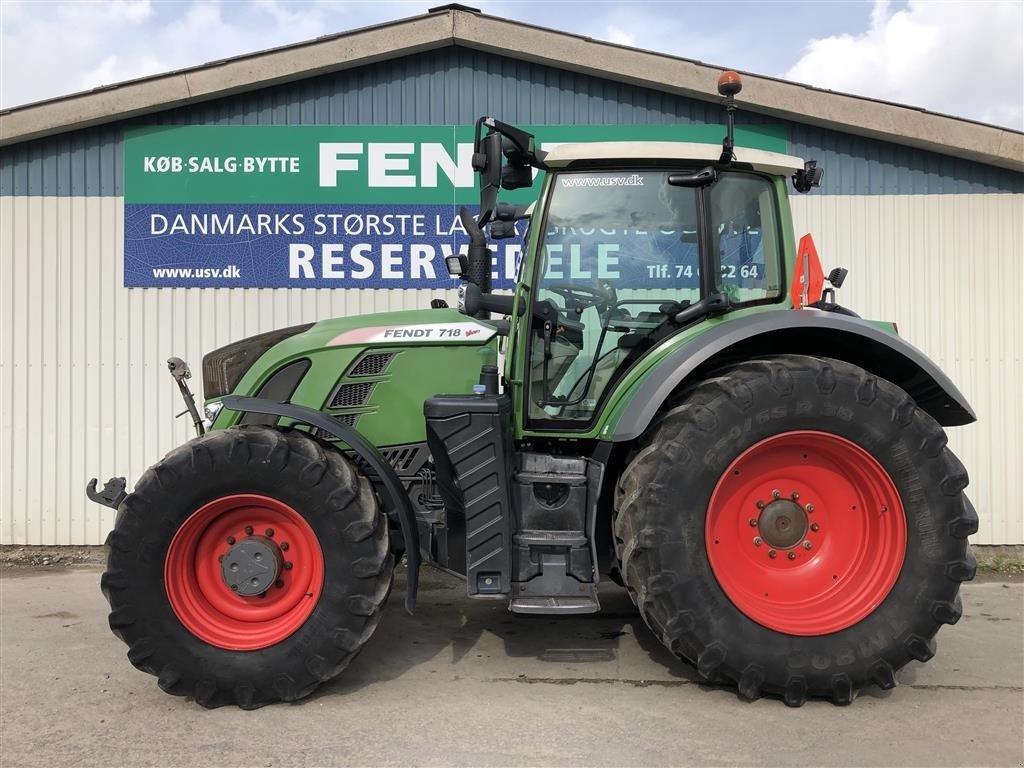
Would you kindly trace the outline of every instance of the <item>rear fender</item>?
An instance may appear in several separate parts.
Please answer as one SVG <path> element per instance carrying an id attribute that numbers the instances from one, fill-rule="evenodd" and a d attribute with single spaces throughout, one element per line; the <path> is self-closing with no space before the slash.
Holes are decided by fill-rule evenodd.
<path id="1" fill-rule="evenodd" d="M 667 355 L 619 401 L 626 403 L 613 426 L 611 438 L 614 442 L 633 440 L 644 432 L 667 398 L 687 382 L 698 380 L 723 365 L 778 354 L 801 354 L 837 359 L 856 365 L 903 388 L 919 406 L 943 426 L 956 426 L 976 422 L 975 413 L 962 394 L 938 366 L 908 342 L 868 321 L 835 313 L 805 309 L 800 311 L 759 313 L 720 324 Z"/>

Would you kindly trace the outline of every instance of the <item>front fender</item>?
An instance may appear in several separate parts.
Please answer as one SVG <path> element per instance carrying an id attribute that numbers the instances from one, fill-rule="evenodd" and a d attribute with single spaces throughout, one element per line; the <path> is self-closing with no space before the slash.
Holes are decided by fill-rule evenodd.
<path id="1" fill-rule="evenodd" d="M 917 405 L 944 426 L 956 426 L 976 422 L 976 415 L 962 394 L 938 366 L 913 345 L 868 321 L 835 313 L 806 309 L 798 311 L 762 312 L 722 323 L 669 353 L 632 386 L 618 402 L 623 404 L 611 417 L 611 440 L 615 442 L 629 441 L 642 434 L 669 395 L 688 380 L 695 380 L 720 365 L 777 354 L 802 354 L 842 360 L 858 366 L 901 387 L 913 397 Z"/>
<path id="2" fill-rule="evenodd" d="M 235 411 L 271 415 L 288 418 L 298 423 L 316 427 L 346 443 L 376 474 L 384 489 L 386 510 L 397 515 L 403 535 L 406 552 L 408 576 L 405 606 L 408 612 L 412 613 L 415 603 L 418 586 L 418 572 L 420 563 L 419 538 L 413 509 L 395 470 L 381 455 L 374 446 L 357 431 L 326 414 L 311 408 L 267 399 L 233 395 L 228 395 L 222 399 L 224 407 Z"/>

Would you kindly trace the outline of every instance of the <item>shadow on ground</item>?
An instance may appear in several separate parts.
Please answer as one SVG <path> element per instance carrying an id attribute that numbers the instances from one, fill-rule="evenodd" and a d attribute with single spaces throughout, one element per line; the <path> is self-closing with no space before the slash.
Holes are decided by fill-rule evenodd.
<path id="1" fill-rule="evenodd" d="M 647 628 L 625 590 L 606 580 L 600 586 L 601 613 L 560 617 L 511 614 L 505 600 L 477 600 L 466 597 L 464 581 L 429 568 L 423 571 L 415 616 L 405 612 L 402 603 L 405 587 L 405 573 L 400 568 L 386 611 L 376 632 L 348 669 L 336 680 L 323 686 L 313 697 L 343 696 L 371 685 L 397 678 L 428 662 L 435 675 L 447 661 L 456 680 L 461 668 L 492 680 L 549 683 L 606 682 L 612 679 L 642 685 L 705 684 L 695 670 L 669 652 Z M 618 656 L 622 637 L 643 649 L 652 664 L 631 659 L 624 669 Z M 482 668 L 493 665 L 492 675 Z"/>

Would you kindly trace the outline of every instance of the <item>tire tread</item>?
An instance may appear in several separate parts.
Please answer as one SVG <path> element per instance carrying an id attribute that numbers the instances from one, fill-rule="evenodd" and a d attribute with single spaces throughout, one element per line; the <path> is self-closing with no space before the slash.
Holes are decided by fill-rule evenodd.
<path id="1" fill-rule="evenodd" d="M 619 570 L 644 619 L 666 647 L 695 666 L 703 678 L 720 677 L 735 684 L 743 698 L 753 699 L 766 694 L 779 695 L 788 706 L 801 706 L 808 697 L 826 698 L 839 705 L 850 704 L 863 686 L 873 684 L 888 690 L 896 685 L 895 671 L 911 660 L 927 661 L 935 654 L 934 634 L 942 624 L 954 624 L 963 612 L 958 585 L 974 577 L 976 563 L 965 539 L 977 531 L 977 513 L 963 492 L 969 482 L 965 468 L 949 449 L 944 429 L 916 406 L 912 398 L 892 383 L 841 361 L 797 355 L 781 355 L 738 363 L 690 386 L 669 400 L 636 445 L 617 482 L 612 523 Z M 673 560 L 672 542 L 680 537 L 659 499 L 672 496 L 671 478 L 678 468 L 701 460 L 709 434 L 715 433 L 728 413 L 749 417 L 756 387 L 767 388 L 778 398 L 794 397 L 800 381 L 810 381 L 821 396 L 849 390 L 854 403 L 866 409 L 889 409 L 889 424 L 909 446 L 915 446 L 949 502 L 941 507 L 937 534 L 947 534 L 942 547 L 959 555 L 931 568 L 950 587 L 934 586 L 943 595 L 922 606 L 918 619 L 897 644 L 875 649 L 874 661 L 836 662 L 822 671 L 799 665 L 785 668 L 767 667 L 723 629 L 728 624 L 702 614 L 700 605 L 708 585 L 693 581 L 685 563 Z M 876 648 L 869 639 L 865 647 Z"/>

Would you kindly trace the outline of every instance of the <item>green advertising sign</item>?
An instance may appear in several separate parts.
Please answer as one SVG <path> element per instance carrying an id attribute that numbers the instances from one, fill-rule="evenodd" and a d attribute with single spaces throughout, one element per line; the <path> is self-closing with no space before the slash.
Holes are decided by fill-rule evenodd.
<path id="1" fill-rule="evenodd" d="M 125 137 L 125 203 L 211 203 L 460 204 L 476 203 L 476 184 L 471 165 L 473 131 L 471 126 L 183 126 L 128 129 Z M 666 141 L 719 143 L 725 131 L 723 125 L 668 125 L 527 126 L 542 147 L 571 142 L 621 141 Z M 785 128 L 771 125 L 736 129 L 736 145 L 784 153 L 787 149 Z M 533 198 L 530 189 L 502 196 L 517 203 Z"/>

